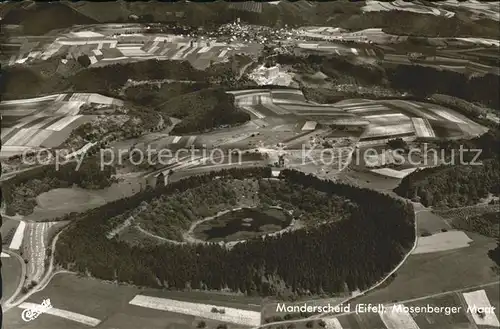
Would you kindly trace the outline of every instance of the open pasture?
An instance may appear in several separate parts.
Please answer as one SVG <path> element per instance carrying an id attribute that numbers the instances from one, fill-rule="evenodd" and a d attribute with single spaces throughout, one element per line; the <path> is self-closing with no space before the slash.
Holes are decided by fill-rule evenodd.
<path id="1" fill-rule="evenodd" d="M 396 277 L 387 285 L 352 301 L 351 303 L 384 303 L 400 301 L 451 291 L 463 289 L 497 281 L 500 277 L 493 269 L 494 263 L 488 256 L 488 251 L 496 247 L 496 240 L 475 234 L 468 235 L 473 240 L 467 248 L 422 254 L 412 254 L 396 273 Z"/>
<path id="2" fill-rule="evenodd" d="M 445 232 L 441 232 L 428 236 L 423 236 L 418 239 L 417 246 L 413 253 L 414 254 L 420 254 L 437 252 L 462 248 L 468 247 L 472 241 L 464 232 L 460 231 L 447 231 Z"/>
<path id="3" fill-rule="evenodd" d="M 152 300 L 169 301 L 169 305 L 188 305 L 192 308 L 187 311 L 210 305 L 217 305 L 217 308 L 225 308 L 227 317 L 232 314 L 230 310 L 244 314 L 250 314 L 253 321 L 260 320 L 260 299 L 235 295 L 217 294 L 201 292 L 173 292 L 150 289 L 143 289 L 132 286 L 119 285 L 89 278 L 85 278 L 70 274 L 57 274 L 43 291 L 37 293 L 28 298 L 27 303 L 39 303 L 46 298 L 50 298 L 52 305 L 57 308 L 96 319 L 100 321 L 98 328 L 110 329 L 114 328 L 127 329 L 145 328 L 158 329 L 188 329 L 196 327 L 201 320 L 214 327 L 223 322 L 219 320 L 211 320 L 203 317 L 187 314 L 185 308 L 178 313 L 137 306 L 133 301 L 140 301 L 141 299 Z M 30 324 L 24 327 L 20 316 L 21 308 L 14 308 L 4 315 L 4 322 L 7 327 L 23 328 L 37 328 L 46 329 L 59 328 L 82 329 L 90 326 L 49 314 L 42 315 Z M 230 328 L 239 329 L 249 327 L 244 325 L 230 324 Z M 213 314 L 210 308 L 205 314 Z"/>

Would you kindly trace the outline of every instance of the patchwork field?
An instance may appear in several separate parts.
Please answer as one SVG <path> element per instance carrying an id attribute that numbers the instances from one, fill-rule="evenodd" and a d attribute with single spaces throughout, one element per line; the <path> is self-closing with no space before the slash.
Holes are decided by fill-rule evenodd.
<path id="1" fill-rule="evenodd" d="M 106 29 L 106 24 L 99 26 L 95 26 L 88 30 L 67 33 L 45 41 L 35 38 L 31 49 L 25 49 L 17 55 L 12 55 L 7 64 L 26 63 L 39 59 L 46 60 L 52 57 L 61 55 L 77 57 L 83 54 L 88 55 L 92 66 L 101 66 L 116 63 L 151 59 L 166 60 L 187 60 L 195 67 L 199 69 L 205 69 L 213 62 L 221 62 L 227 60 L 232 54 L 243 53 L 254 55 L 258 54 L 262 46 L 256 43 L 245 44 L 232 42 L 220 42 L 163 34 L 141 33 L 144 27 L 138 27 L 133 24 L 121 24 L 123 29 Z M 12 44 L 16 40 L 9 40 Z M 26 45 L 26 40 L 21 41 Z M 137 33 L 129 33 L 133 30 Z"/>
<path id="2" fill-rule="evenodd" d="M 212 306 L 229 311 L 225 315 L 229 317 L 232 309 L 243 314 L 248 314 L 253 321 L 260 320 L 260 299 L 235 295 L 213 294 L 198 292 L 171 292 L 148 289 L 140 289 L 132 286 L 118 285 L 88 278 L 83 278 L 69 274 L 57 274 L 46 289 L 31 296 L 25 303 L 39 303 L 44 299 L 49 298 L 53 307 L 57 309 L 50 313 L 41 315 L 34 321 L 27 323 L 20 318 L 21 308 L 13 308 L 4 314 L 4 325 L 8 328 L 39 328 L 43 329 L 62 328 L 88 328 L 93 326 L 82 324 L 79 320 L 88 320 L 90 325 L 99 321 L 98 328 L 114 329 L 112 328 L 129 329 L 143 328 L 154 329 L 190 329 L 196 327 L 200 321 L 206 322 L 208 328 L 214 328 L 223 321 L 209 318 L 220 314 L 211 313 Z M 175 305 L 190 306 L 180 309 L 160 310 L 144 306 L 141 300 L 153 300 L 160 301 L 159 305 Z M 195 309 L 201 307 L 211 307 L 202 317 L 191 314 Z M 232 324 L 228 327 L 236 329 L 249 328 L 245 325 Z M 68 312 L 57 311 L 63 310 Z"/>
<path id="3" fill-rule="evenodd" d="M 364 311 L 357 314 L 353 312 L 341 315 L 334 318 L 324 318 L 325 328 L 334 329 L 460 329 L 483 328 L 496 328 L 500 326 L 498 322 L 499 312 L 498 307 L 492 313 L 485 313 L 483 317 L 477 314 L 476 309 L 498 305 L 499 298 L 498 291 L 498 285 L 491 284 L 443 293 L 421 298 L 404 301 L 400 303 L 384 303 L 384 311 L 378 311 L 374 310 L 369 312 Z M 439 308 L 439 311 L 428 311 L 420 312 L 416 310 L 428 307 Z M 295 328 L 303 328 L 298 326 Z"/>
<path id="4" fill-rule="evenodd" d="M 2 148 L 0 156 L 4 158 L 23 153 L 26 150 L 57 147 L 63 143 L 74 129 L 94 118 L 94 115 L 80 115 L 80 107 L 85 104 L 94 104 L 122 106 L 123 102 L 119 100 L 97 94 L 79 93 L 72 94 L 58 94 L 36 98 L 7 101 L 0 102 L 0 113 L 4 119 L 2 121 Z"/>
<path id="5" fill-rule="evenodd" d="M 448 18 L 454 17 L 456 13 L 443 9 L 435 8 L 412 2 L 398 1 L 388 2 L 374 1 L 368 0 L 362 10 L 366 12 L 375 11 L 393 11 L 391 10 L 406 11 L 413 12 L 421 14 L 428 14 L 436 16 L 442 16 Z"/>

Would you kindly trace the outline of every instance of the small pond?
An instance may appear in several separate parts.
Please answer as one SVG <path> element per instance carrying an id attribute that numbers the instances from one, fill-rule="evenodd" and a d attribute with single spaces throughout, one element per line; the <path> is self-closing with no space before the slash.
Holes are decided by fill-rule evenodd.
<path id="1" fill-rule="evenodd" d="M 282 230 L 291 224 L 292 217 L 282 209 L 270 208 L 244 208 L 223 214 L 213 219 L 200 223 L 193 231 L 195 237 L 209 242 L 232 241 L 247 239 L 260 236 Z"/>

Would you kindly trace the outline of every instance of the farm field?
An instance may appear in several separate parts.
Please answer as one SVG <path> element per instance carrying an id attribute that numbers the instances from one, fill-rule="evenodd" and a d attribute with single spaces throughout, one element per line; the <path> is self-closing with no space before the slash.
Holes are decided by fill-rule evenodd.
<path id="1" fill-rule="evenodd" d="M 119 100 L 97 94 L 80 93 L 72 94 L 58 94 L 36 98 L 7 101 L 0 102 L 0 114 L 5 118 L 2 122 L 2 149 L 0 153 L 0 159 L 21 154 L 26 150 L 58 147 L 69 137 L 72 131 L 81 125 L 93 119 L 94 115 L 79 115 L 81 105 L 92 103 L 96 104 L 122 106 L 123 102 Z"/>
<path id="2" fill-rule="evenodd" d="M 262 46 L 256 43 L 218 42 L 214 40 L 204 40 L 188 37 L 177 36 L 165 34 L 145 34 L 141 33 L 144 28 L 133 24 L 122 24 L 124 31 L 117 33 L 116 29 L 106 29 L 106 24 L 101 26 L 97 25 L 81 31 L 62 34 L 43 43 L 38 39 L 34 38 L 36 46 L 30 49 L 26 49 L 18 55 L 12 55 L 6 64 L 11 65 L 22 63 L 28 63 L 35 60 L 46 60 L 52 57 L 62 55 L 76 57 L 84 54 L 88 56 L 92 66 L 103 66 L 118 63 L 124 63 L 150 59 L 167 60 L 188 60 L 195 68 L 205 69 L 213 62 L 221 62 L 226 60 L 232 55 L 239 53 L 254 55 L 258 54 Z M 138 32 L 131 34 L 123 34 L 134 30 Z M 15 43 L 14 39 L 9 42 Z M 26 37 L 29 42 L 30 37 Z"/>
<path id="3" fill-rule="evenodd" d="M 497 307 L 494 312 L 480 319 L 475 313 L 473 307 L 492 306 L 499 305 L 498 285 L 489 284 L 468 289 L 463 289 L 417 299 L 412 299 L 398 303 L 383 302 L 385 308 L 384 312 L 361 312 L 357 314 L 353 312 L 354 306 L 351 306 L 351 313 L 343 314 L 333 318 L 323 318 L 327 328 L 336 329 L 450 329 L 490 328 L 496 328 L 500 326 L 498 323 L 499 311 Z M 429 307 L 442 308 L 442 312 L 431 312 L 411 313 L 404 312 L 402 307 L 415 308 L 424 308 Z M 300 322 L 295 328 L 303 328 L 304 322 Z M 467 299 L 474 301 L 467 304 Z M 491 326 L 483 326 L 487 323 Z"/>
<path id="4" fill-rule="evenodd" d="M 443 16 L 447 18 L 454 17 L 455 13 L 444 9 L 440 9 L 418 4 L 414 3 L 409 3 L 402 1 L 385 2 L 368 0 L 362 10 L 366 12 L 375 11 L 389 11 L 393 10 L 402 11 L 406 11 L 437 16 Z"/>
<path id="5" fill-rule="evenodd" d="M 493 269 L 494 263 L 488 256 L 488 251 L 496 247 L 495 239 L 485 237 L 477 234 L 469 233 L 469 237 L 473 240 L 467 248 L 422 254 L 414 254 L 410 256 L 405 264 L 398 270 L 396 278 L 388 285 L 352 301 L 352 303 L 381 303 L 398 301 L 421 297 L 453 290 L 457 290 L 498 281 L 500 277 Z"/>
<path id="6" fill-rule="evenodd" d="M 151 309 L 130 304 L 136 295 L 142 295 L 163 298 L 173 298 L 181 301 L 214 304 L 221 308 L 228 307 L 239 308 L 249 310 L 254 310 L 260 317 L 260 299 L 234 295 L 214 294 L 199 292 L 172 292 L 149 289 L 142 289 L 131 286 L 108 283 L 90 278 L 84 278 L 69 274 L 56 274 L 46 289 L 30 297 L 26 302 L 37 303 L 49 297 L 54 308 L 58 308 L 100 320 L 99 328 L 111 329 L 117 326 L 121 329 L 133 329 L 141 327 L 164 329 L 166 325 L 172 329 L 193 328 L 201 319 L 207 323 L 220 323 L 220 321 L 212 321 L 201 317 Z M 50 328 L 48 324 L 60 325 L 67 322 L 67 328 L 89 328 L 76 322 L 60 318 L 50 314 L 46 314 L 39 317 L 35 322 L 39 323 L 40 327 L 27 326 L 26 328 Z M 19 308 L 13 308 L 3 316 L 5 325 L 11 325 L 22 324 Z M 247 326 L 230 325 L 230 328 L 246 328 Z M 47 327 L 43 327 L 44 323 L 48 323 Z M 64 328 L 57 326 L 52 328 Z"/>
<path id="7" fill-rule="evenodd" d="M 37 196 L 37 205 L 34 209 L 33 213 L 27 216 L 26 219 L 35 221 L 55 219 L 63 216 L 72 212 L 82 212 L 89 209 L 97 207 L 112 201 L 126 197 L 138 192 L 140 189 L 145 187 L 146 181 L 138 173 L 119 176 L 121 180 L 113 184 L 109 187 L 99 190 L 92 190 L 79 188 L 75 187 L 54 189 Z"/>
<path id="8" fill-rule="evenodd" d="M 1 259 L 2 265 L 1 269 L 2 283 L 2 303 L 10 297 L 16 290 L 18 286 L 22 274 L 21 265 L 21 261 L 17 258 L 9 255 L 9 257 L 3 257 L 3 255 Z"/>
<path id="9" fill-rule="evenodd" d="M 307 101 L 300 90 L 288 89 L 257 89 L 249 90 L 230 91 L 235 97 L 235 104 L 240 107 L 251 115 L 253 122 L 266 121 L 271 117 L 294 117 L 303 119 L 305 124 L 312 121 L 316 123 L 316 130 L 319 124 L 338 125 L 351 125 L 364 130 L 360 140 L 360 145 L 372 146 L 386 143 L 389 139 L 399 137 L 409 141 L 415 140 L 419 138 L 430 139 L 437 137 L 458 138 L 477 136 L 484 133 L 487 129 L 458 113 L 446 108 L 425 103 L 396 100 L 381 100 L 353 99 L 342 101 L 332 104 L 318 104 Z"/>
<path id="10" fill-rule="evenodd" d="M 429 234 L 433 234 L 441 232 L 444 230 L 450 230 L 451 226 L 446 219 L 434 213 L 429 209 L 427 210 L 423 210 L 419 211 L 416 219 L 417 223 L 418 235 L 421 236 L 425 233 L 425 235 Z"/>
<path id="11" fill-rule="evenodd" d="M 472 241 L 463 231 L 448 231 L 436 233 L 430 236 L 423 236 L 418 239 L 417 246 L 413 253 L 416 254 L 421 254 L 437 252 L 462 248 L 467 248 Z"/>

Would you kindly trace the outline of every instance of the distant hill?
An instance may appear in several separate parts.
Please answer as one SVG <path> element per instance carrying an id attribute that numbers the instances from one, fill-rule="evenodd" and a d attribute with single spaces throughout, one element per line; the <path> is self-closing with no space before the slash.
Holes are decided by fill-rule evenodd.
<path id="1" fill-rule="evenodd" d="M 52 30 L 57 29 L 66 28 L 75 25 L 94 24 L 99 22 L 95 20 L 79 13 L 63 3 L 51 2 L 53 3 L 36 3 L 32 5 L 23 7 L 17 7 L 6 10 L 6 14 L 2 20 L 2 24 L 8 24 L 21 25 L 23 28 L 23 33 L 31 35 L 42 35 Z"/>
<path id="2" fill-rule="evenodd" d="M 283 1 L 277 4 L 270 4 L 265 2 L 236 4 L 224 1 L 210 2 L 176 2 L 172 3 L 152 2 L 127 2 L 123 1 L 107 2 L 83 2 L 38 3 L 29 5 L 1 5 L 0 13 L 5 13 L 3 24 L 22 24 L 25 34 L 42 35 L 53 29 L 66 28 L 76 24 L 139 22 L 150 22 L 173 23 L 194 27 L 214 27 L 234 21 L 238 18 L 247 23 L 273 27 L 314 25 L 339 27 L 351 30 L 359 30 L 375 27 L 383 28 L 387 33 L 402 35 L 441 36 L 443 37 L 466 36 L 493 38 L 499 38 L 498 22 L 486 19 L 472 20 L 468 14 L 462 12 L 451 18 L 397 10 L 364 13 L 362 9 L 366 2 L 337 1 L 333 2 Z"/>

